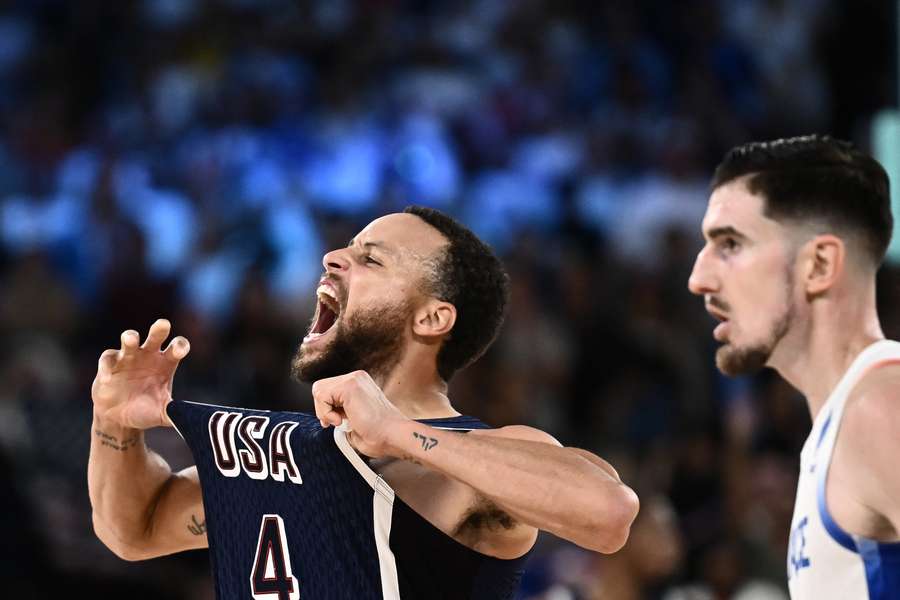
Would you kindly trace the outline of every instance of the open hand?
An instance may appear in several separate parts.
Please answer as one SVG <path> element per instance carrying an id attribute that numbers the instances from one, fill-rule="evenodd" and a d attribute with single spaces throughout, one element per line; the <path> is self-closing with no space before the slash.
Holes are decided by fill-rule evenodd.
<path id="1" fill-rule="evenodd" d="M 113 422 L 123 426 L 143 430 L 158 426 L 172 426 L 164 409 L 172 399 L 172 381 L 179 362 L 188 354 L 190 347 L 188 340 L 182 336 L 175 337 L 163 351 L 162 344 L 169 334 L 171 326 L 168 320 L 159 319 L 151 326 L 146 340 L 139 346 L 139 333 L 131 329 L 121 333 L 121 349 L 108 349 L 101 354 L 98 365 L 98 371 L 92 386 L 92 396 L 95 414 L 101 419 Z"/>

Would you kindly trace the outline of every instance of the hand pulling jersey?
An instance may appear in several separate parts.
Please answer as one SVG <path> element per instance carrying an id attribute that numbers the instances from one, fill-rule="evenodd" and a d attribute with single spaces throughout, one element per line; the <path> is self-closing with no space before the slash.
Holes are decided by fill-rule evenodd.
<path id="1" fill-rule="evenodd" d="M 527 556 L 505 561 L 481 554 L 455 541 L 408 507 L 349 444 L 344 428 L 322 428 L 316 416 L 290 412 L 273 412 L 172 401 L 166 411 L 194 455 L 201 483 L 212 567 L 218 600 L 419 599 L 512 599 L 519 582 Z M 462 416 L 420 421 L 431 426 L 461 431 L 488 428 L 475 418 Z"/>
<path id="2" fill-rule="evenodd" d="M 801 468 L 792 524 L 787 566 L 791 600 L 900 600 L 900 543 L 885 543 L 850 534 L 842 529 L 832 518 L 826 503 L 826 482 L 833 449 L 839 432 L 844 406 L 851 391 L 867 372 L 885 362 L 900 362 L 900 343 L 884 339 L 869 346 L 854 360 L 817 415 L 801 453 Z"/>

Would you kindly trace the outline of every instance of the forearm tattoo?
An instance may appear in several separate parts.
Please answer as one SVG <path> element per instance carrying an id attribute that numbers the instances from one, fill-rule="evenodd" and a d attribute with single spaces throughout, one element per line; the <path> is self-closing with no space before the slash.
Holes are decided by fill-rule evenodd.
<path id="1" fill-rule="evenodd" d="M 423 451 L 428 451 L 432 449 L 439 444 L 436 438 L 425 436 L 414 431 L 413 434 L 414 438 L 419 439 L 421 443 Z"/>
<path id="2" fill-rule="evenodd" d="M 202 522 L 197 519 L 196 515 L 191 515 L 192 523 L 187 526 L 190 532 L 194 535 L 199 536 L 205 534 L 207 530 L 205 518 Z"/>
<path id="3" fill-rule="evenodd" d="M 137 444 L 139 439 L 137 435 L 120 441 L 117 437 L 108 434 L 96 428 L 94 434 L 100 439 L 100 444 L 118 451 L 126 451 Z"/>

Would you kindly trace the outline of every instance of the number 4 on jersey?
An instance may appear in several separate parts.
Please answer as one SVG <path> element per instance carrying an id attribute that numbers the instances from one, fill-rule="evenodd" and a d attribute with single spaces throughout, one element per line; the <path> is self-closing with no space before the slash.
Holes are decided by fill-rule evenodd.
<path id="1" fill-rule="evenodd" d="M 251 590 L 254 600 L 298 600 L 300 596 L 298 582 L 292 571 L 283 521 L 278 514 L 265 514 L 262 519 L 258 544 L 251 574 Z"/>

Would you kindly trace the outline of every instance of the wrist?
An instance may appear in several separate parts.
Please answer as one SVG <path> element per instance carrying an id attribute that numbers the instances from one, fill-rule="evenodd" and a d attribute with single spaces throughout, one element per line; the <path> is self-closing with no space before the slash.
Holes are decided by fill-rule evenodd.
<path id="1" fill-rule="evenodd" d="M 92 426 L 95 431 L 100 431 L 107 435 L 123 438 L 127 438 L 142 435 L 142 430 L 126 426 L 115 420 L 101 414 L 95 409 L 93 415 L 93 424 Z"/>
<path id="2" fill-rule="evenodd" d="M 144 447 L 144 438 L 142 430 L 126 427 L 117 422 L 102 417 L 95 412 L 92 427 L 92 447 L 114 450 L 116 454 L 124 453 L 136 447 Z"/>
<path id="3" fill-rule="evenodd" d="M 410 419 L 403 418 L 391 423 L 386 429 L 385 446 L 389 455 L 397 458 L 404 459 L 410 455 L 410 451 L 409 440 L 413 439 L 412 437 L 414 429 L 419 424 Z"/>

